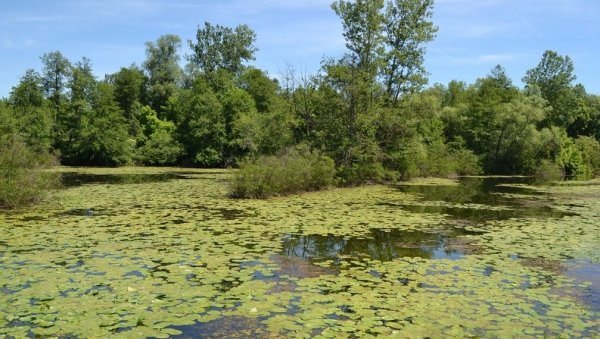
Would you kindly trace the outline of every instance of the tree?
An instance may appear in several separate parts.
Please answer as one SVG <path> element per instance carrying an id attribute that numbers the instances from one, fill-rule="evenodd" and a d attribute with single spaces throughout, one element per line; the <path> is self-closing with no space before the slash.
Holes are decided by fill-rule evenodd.
<path id="1" fill-rule="evenodd" d="M 44 97 L 42 79 L 38 72 L 32 69 L 28 69 L 20 80 L 19 84 L 12 89 L 9 100 L 14 107 L 20 107 L 24 108 L 31 107 L 41 107 L 44 102 Z"/>
<path id="2" fill-rule="evenodd" d="M 141 105 L 148 104 L 147 99 L 146 87 L 147 79 L 142 70 L 132 64 L 129 68 L 122 68 L 116 73 L 110 76 L 110 80 L 114 87 L 115 98 L 129 123 L 129 134 L 135 138 L 139 133 L 140 127 L 135 115 L 135 111 L 139 109 Z"/>
<path id="3" fill-rule="evenodd" d="M 91 62 L 88 58 L 84 57 L 82 60 L 77 62 L 72 68 L 69 80 L 67 85 L 70 91 L 70 98 L 71 102 L 80 101 L 84 101 L 90 103 L 92 102 L 97 82 L 93 74 Z"/>
<path id="4" fill-rule="evenodd" d="M 18 133 L 24 140 L 29 148 L 35 152 L 46 151 L 50 149 L 52 142 L 52 130 L 54 123 L 51 113 L 43 94 L 42 80 L 38 73 L 32 70 L 27 70 L 25 74 L 21 79 L 20 83 L 12 89 L 9 99 L 10 105 L 12 108 L 12 118 L 16 119 L 15 126 L 19 129 Z"/>
<path id="5" fill-rule="evenodd" d="M 536 168 L 536 159 L 531 155 L 536 151 L 534 144 L 537 134 L 536 125 L 545 118 L 547 108 L 543 99 L 537 96 L 529 96 L 519 95 L 509 102 L 501 105 L 496 112 L 492 125 L 489 151 L 485 156 L 488 163 L 488 168 L 491 172 L 507 174 L 530 173 Z"/>
<path id="6" fill-rule="evenodd" d="M 155 111 L 148 106 L 143 106 L 138 109 L 136 119 L 140 125 L 140 134 L 137 141 L 136 161 L 150 165 L 159 165 L 174 164 L 182 153 L 183 149 L 180 143 L 175 140 L 175 133 L 176 125 L 171 121 L 164 121 L 159 119 Z"/>
<path id="7" fill-rule="evenodd" d="M 190 62 L 196 65 L 205 73 L 211 73 L 219 69 L 224 69 L 234 74 L 239 74 L 243 68 L 243 63 L 254 59 L 254 53 L 258 50 L 254 45 L 256 38 L 256 33 L 246 25 L 239 25 L 234 29 L 218 25 L 214 26 L 206 21 L 203 28 L 198 27 L 195 44 L 192 40 L 187 40 L 193 52 L 188 58 Z"/>
<path id="8" fill-rule="evenodd" d="M 41 58 L 43 65 L 42 78 L 43 86 L 46 96 L 50 99 L 53 104 L 55 111 L 58 111 L 63 97 L 63 92 L 66 86 L 66 82 L 71 73 L 71 64 L 68 59 L 63 56 L 59 51 L 56 51 L 44 54 Z"/>
<path id="9" fill-rule="evenodd" d="M 343 31 L 343 35 L 346 40 L 346 46 L 350 52 L 349 54 L 352 65 L 360 69 L 364 69 L 372 75 L 377 71 L 377 65 L 382 49 L 383 38 L 382 33 L 384 18 L 381 12 L 384 6 L 384 0 L 357 0 L 353 2 L 349 1 L 339 0 L 332 3 L 332 8 L 338 16 L 342 19 Z"/>
<path id="10" fill-rule="evenodd" d="M 177 128 L 177 138 L 184 147 L 186 159 L 191 164 L 202 166 L 217 166 L 222 165 L 224 148 L 226 143 L 226 132 L 222 106 L 217 97 L 204 78 L 198 77 L 192 89 L 182 91 L 169 102 L 168 112 L 175 120 Z"/>
<path id="11" fill-rule="evenodd" d="M 523 80 L 529 87 L 534 85 L 540 88 L 543 97 L 552 103 L 558 94 L 563 90 L 571 86 L 571 84 L 577 77 L 573 74 L 574 66 L 570 56 L 560 56 L 557 52 L 550 50 L 545 51 L 539 64 L 534 68 L 527 71 Z"/>
<path id="12" fill-rule="evenodd" d="M 414 92 L 422 88 L 427 82 L 427 74 L 423 65 L 425 50 L 423 44 L 432 40 L 435 36 L 437 29 L 430 20 L 432 15 L 433 0 L 395 0 L 388 2 L 384 19 L 384 26 L 386 50 L 384 54 L 384 63 L 381 71 L 388 97 L 396 101 L 401 94 Z"/>
<path id="13" fill-rule="evenodd" d="M 548 116 L 546 125 L 554 125 L 564 127 L 568 129 L 573 122 L 577 119 L 578 109 L 578 105 L 575 93 L 572 90 L 572 82 L 576 79 L 573 62 L 569 56 L 562 56 L 554 51 L 549 50 L 545 51 L 539 64 L 534 68 L 527 71 L 525 76 L 522 80 L 530 87 L 538 88 L 543 98 L 549 102 L 553 109 Z"/>
<path id="14" fill-rule="evenodd" d="M 182 78 L 182 71 L 179 66 L 179 50 L 181 46 L 181 39 L 176 35 L 164 35 L 158 38 L 156 42 L 146 42 L 146 52 L 147 58 L 143 65 L 148 75 L 149 93 L 151 106 L 156 111 L 160 113 L 170 97 L 177 91 L 177 86 Z"/>
<path id="15" fill-rule="evenodd" d="M 274 80 L 270 79 L 263 71 L 255 68 L 249 68 L 241 75 L 239 80 L 240 84 L 240 87 L 250 94 L 255 102 L 256 108 L 260 113 L 265 113 L 272 109 L 276 102 L 279 98 L 278 93 L 278 83 Z"/>

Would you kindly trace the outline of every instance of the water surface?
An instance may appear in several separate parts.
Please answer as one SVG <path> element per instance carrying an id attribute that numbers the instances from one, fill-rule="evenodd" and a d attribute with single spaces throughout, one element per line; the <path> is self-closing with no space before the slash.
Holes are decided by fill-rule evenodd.
<path id="1" fill-rule="evenodd" d="M 360 337 L 370 335 L 420 337 L 585 337 L 600 331 L 598 289 L 600 254 L 600 185 L 529 187 L 527 178 L 465 178 L 455 181 L 340 189 L 266 200 L 236 200 L 227 198 L 227 171 L 172 169 L 120 169 L 65 169 L 64 180 L 73 182 L 52 201 L 29 210 L 0 215 L 0 334 L 9 337 L 233 337 L 306 336 Z"/>

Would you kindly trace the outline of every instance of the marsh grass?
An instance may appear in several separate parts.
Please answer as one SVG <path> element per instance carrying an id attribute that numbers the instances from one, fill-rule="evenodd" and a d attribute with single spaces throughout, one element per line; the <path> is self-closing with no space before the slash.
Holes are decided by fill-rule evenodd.
<path id="1" fill-rule="evenodd" d="M 40 153 L 32 151 L 19 138 L 13 137 L 6 140 L 0 147 L 0 208 L 7 209 L 15 208 L 37 202 L 44 198 L 48 190 L 59 186 L 59 174 L 45 171 L 46 168 L 56 164 L 55 157 L 47 153 Z"/>
<path id="2" fill-rule="evenodd" d="M 276 196 L 323 189 L 335 183 L 335 165 L 333 160 L 317 152 L 312 152 L 305 149 L 290 149 L 276 156 L 262 156 L 255 160 L 241 162 L 239 170 L 234 175 L 230 185 L 230 196 L 236 198 L 265 198 Z"/>

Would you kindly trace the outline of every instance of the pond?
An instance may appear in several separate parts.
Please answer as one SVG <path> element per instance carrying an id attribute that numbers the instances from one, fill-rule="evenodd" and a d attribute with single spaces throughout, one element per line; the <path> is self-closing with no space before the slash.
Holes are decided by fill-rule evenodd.
<path id="1" fill-rule="evenodd" d="M 169 337 L 190 338 L 235 337 L 358 337 L 373 335 L 408 337 L 544 337 L 588 337 L 600 331 L 600 189 L 599 181 L 538 187 L 531 186 L 527 178 L 463 178 L 456 180 L 422 179 L 400 184 L 335 189 L 267 200 L 236 200 L 227 198 L 228 171 L 169 168 L 124 168 L 114 169 L 58 168 L 67 187 L 55 194 L 52 200 L 28 210 L 0 213 L 0 337 Z"/>

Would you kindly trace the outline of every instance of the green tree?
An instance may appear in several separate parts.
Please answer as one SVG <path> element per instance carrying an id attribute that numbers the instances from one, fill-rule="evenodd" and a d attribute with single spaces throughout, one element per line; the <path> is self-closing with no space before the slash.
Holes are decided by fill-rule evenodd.
<path id="1" fill-rule="evenodd" d="M 554 125 L 568 128 L 576 121 L 580 106 L 578 103 L 577 96 L 572 87 L 572 82 L 576 79 L 573 62 L 569 56 L 562 56 L 554 51 L 548 50 L 545 51 L 539 64 L 535 67 L 527 71 L 522 81 L 526 83 L 528 87 L 534 87 L 539 89 L 543 98 L 547 100 L 553 109 L 548 115 L 546 125 Z"/>
<path id="2" fill-rule="evenodd" d="M 531 173 L 537 165 L 536 160 L 532 155 L 535 150 L 534 143 L 538 133 L 536 128 L 537 124 L 545 118 L 547 108 L 543 99 L 537 96 L 528 96 L 520 95 L 508 103 L 502 104 L 498 109 L 494 118 L 492 126 L 491 141 L 492 147 L 485 156 L 488 163 L 488 168 L 495 173 L 514 174 Z"/>
<path id="3" fill-rule="evenodd" d="M 163 108 L 167 103 L 169 98 L 175 94 L 178 85 L 182 79 L 182 71 L 179 65 L 179 50 L 181 47 L 181 39 L 176 35 L 163 35 L 154 42 L 146 42 L 146 61 L 142 64 L 148 75 L 149 96 L 151 107 L 160 114 Z"/>
<path id="4" fill-rule="evenodd" d="M 174 164 L 183 153 L 183 149 L 181 145 L 175 138 L 176 125 L 171 121 L 164 121 L 159 119 L 156 112 L 150 106 L 142 106 L 136 112 L 136 121 L 139 121 L 141 133 L 138 137 L 135 158 L 137 162 L 149 165 L 161 165 Z"/>
<path id="5" fill-rule="evenodd" d="M 383 66 L 381 72 L 388 97 L 396 101 L 401 94 L 414 92 L 422 88 L 427 82 L 427 73 L 423 65 L 424 61 L 425 48 L 423 44 L 434 39 L 437 28 L 431 21 L 433 4 L 433 0 L 395 0 L 388 2 L 385 13 L 384 26 L 386 50 L 384 54 Z"/>
<path id="6" fill-rule="evenodd" d="M 557 52 L 550 50 L 545 51 L 539 64 L 534 68 L 527 71 L 523 81 L 530 86 L 534 85 L 540 88 L 543 97 L 552 103 L 562 90 L 569 87 L 576 78 L 574 74 L 574 66 L 570 56 L 560 56 Z"/>
<path id="7" fill-rule="evenodd" d="M 270 111 L 279 99 L 278 92 L 279 89 L 277 81 L 271 79 L 261 70 L 254 68 L 249 68 L 241 75 L 239 80 L 241 88 L 251 95 L 255 103 L 258 112 L 263 113 Z"/>
<path id="8" fill-rule="evenodd" d="M 90 103 L 93 99 L 97 82 L 93 73 L 91 62 L 89 59 L 84 57 L 81 61 L 76 62 L 72 69 L 67 85 L 69 92 L 71 102 L 80 101 L 84 101 Z"/>
<path id="9" fill-rule="evenodd" d="M 131 162 L 134 143 L 129 137 L 127 131 L 127 124 L 119 107 L 114 98 L 113 87 L 107 83 L 101 82 L 94 86 L 93 98 L 90 103 L 80 100 L 75 101 L 70 105 L 68 126 L 60 149 L 63 163 L 70 165 L 116 166 Z"/>
<path id="10" fill-rule="evenodd" d="M 125 117 L 128 121 L 129 127 L 129 134 L 133 137 L 137 137 L 140 131 L 140 126 L 134 113 L 139 110 L 142 105 L 148 104 L 147 98 L 146 87 L 147 79 L 142 70 L 134 65 L 127 68 L 122 68 L 116 73 L 110 76 L 110 81 L 114 88 L 115 99 L 124 113 Z"/>
<path id="11" fill-rule="evenodd" d="M 14 126 L 18 129 L 18 133 L 26 143 L 29 148 L 35 152 L 48 151 L 52 144 L 52 130 L 54 123 L 50 109 L 44 97 L 42 84 L 42 80 L 38 73 L 32 70 L 27 70 L 25 74 L 21 79 L 20 83 L 12 89 L 9 99 L 11 110 L 12 119 L 14 119 Z"/>
<path id="12" fill-rule="evenodd" d="M 60 108 L 61 102 L 64 97 L 64 91 L 66 87 L 66 83 L 71 73 L 71 64 L 68 59 L 63 56 L 61 52 L 57 51 L 55 51 L 44 54 L 41 58 L 43 64 L 42 79 L 44 91 L 47 97 L 53 103 L 53 107 L 57 112 Z"/>
<path id="13" fill-rule="evenodd" d="M 232 29 L 232 28 L 219 25 L 214 26 L 206 21 L 203 28 L 198 27 L 195 44 L 192 40 L 187 41 L 193 53 L 187 58 L 190 62 L 196 65 L 205 73 L 211 73 L 219 69 L 223 69 L 233 74 L 239 74 L 243 69 L 243 63 L 254 59 L 254 53 L 258 50 L 254 45 L 256 38 L 256 33 L 246 25 L 240 25 Z"/>
<path id="14" fill-rule="evenodd" d="M 204 78 L 198 77 L 192 89 L 181 91 L 178 96 L 174 97 L 170 101 L 168 109 L 169 114 L 175 118 L 178 138 L 184 148 L 186 160 L 190 164 L 209 167 L 223 165 L 223 151 L 226 144 L 226 137 L 225 120 L 223 114 L 223 108 L 217 96 Z"/>

